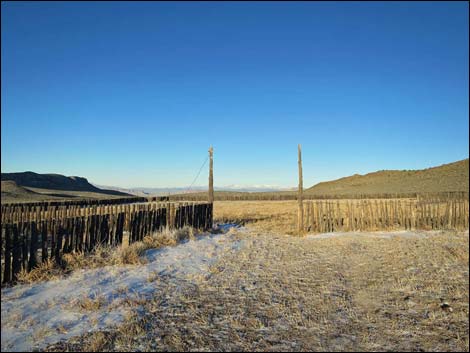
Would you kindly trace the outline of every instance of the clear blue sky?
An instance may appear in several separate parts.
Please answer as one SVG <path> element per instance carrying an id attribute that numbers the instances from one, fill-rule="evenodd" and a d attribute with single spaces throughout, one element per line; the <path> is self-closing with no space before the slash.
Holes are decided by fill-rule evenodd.
<path id="1" fill-rule="evenodd" d="M 1 99 L 1 172 L 30 170 L 84 176 L 94 183 L 121 186 L 185 186 L 190 184 L 212 144 L 215 150 L 215 185 L 266 184 L 295 187 L 297 180 L 297 143 L 303 144 L 304 182 L 306 187 L 320 181 L 383 169 L 408 169 L 423 168 L 468 158 L 469 140 L 469 10 L 467 2 L 377 3 L 292 2 L 252 3 L 172 3 L 130 2 L 30 3 L 2 2 Z M 204 171 L 196 184 L 205 185 L 207 175 Z"/>

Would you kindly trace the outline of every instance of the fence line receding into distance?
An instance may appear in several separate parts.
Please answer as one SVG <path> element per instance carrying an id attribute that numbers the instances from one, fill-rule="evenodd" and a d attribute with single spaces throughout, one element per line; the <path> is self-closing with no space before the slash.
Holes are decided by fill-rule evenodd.
<path id="1" fill-rule="evenodd" d="M 303 189 L 303 200 L 310 200 L 349 199 L 370 199 L 421 198 L 429 199 L 427 198 L 465 199 L 469 199 L 469 192 L 443 192 L 421 193 L 412 192 L 402 193 L 379 193 L 357 194 L 336 194 L 332 195 L 326 194 L 322 195 L 310 193 Z M 285 201 L 298 200 L 298 191 L 282 192 L 234 192 L 217 191 L 214 195 L 214 201 Z M 169 195 L 169 199 L 173 201 L 198 201 L 207 200 L 207 193 L 201 192 Z"/>

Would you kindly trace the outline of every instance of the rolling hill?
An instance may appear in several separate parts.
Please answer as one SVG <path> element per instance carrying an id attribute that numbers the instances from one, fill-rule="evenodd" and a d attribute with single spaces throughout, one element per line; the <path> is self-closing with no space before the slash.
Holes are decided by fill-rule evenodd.
<path id="1" fill-rule="evenodd" d="M 9 180 L 1 180 L 1 196 L 2 202 L 29 201 L 40 201 L 44 199 L 44 195 L 35 192 L 23 187 L 17 185 L 15 181 Z M 51 197 L 47 199 L 59 199 L 60 197 L 51 196 Z"/>
<path id="2" fill-rule="evenodd" d="M 74 176 L 69 177 L 58 174 L 40 174 L 32 172 L 21 172 L 17 173 L 1 173 L 1 203 L 49 200 L 83 198 L 107 198 L 133 196 L 129 194 L 113 190 L 100 189 L 90 184 L 86 178 Z"/>
<path id="3" fill-rule="evenodd" d="M 394 193 L 432 192 L 469 191 L 469 159 L 465 159 L 460 161 L 422 170 L 384 170 L 362 175 L 357 174 L 331 181 L 319 183 L 306 190 L 306 194 L 321 195 L 334 195 L 338 194 L 342 195 L 363 194 Z"/>

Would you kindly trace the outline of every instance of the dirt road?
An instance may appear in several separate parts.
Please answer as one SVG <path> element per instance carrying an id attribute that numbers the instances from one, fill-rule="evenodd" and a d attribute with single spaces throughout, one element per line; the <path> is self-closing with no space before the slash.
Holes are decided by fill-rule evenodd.
<path id="1" fill-rule="evenodd" d="M 68 349 L 75 350 L 178 350 L 233 351 L 237 350 L 290 351 L 308 350 L 331 351 L 372 350 L 451 351 L 468 350 L 469 339 L 468 306 L 468 233 L 423 232 L 369 233 L 314 236 L 299 238 L 270 234 L 258 234 L 251 230 L 237 233 L 241 245 L 237 251 L 227 252 L 211 267 L 209 273 L 196 279 L 175 281 L 169 276 L 157 278 L 160 290 L 153 300 L 141 302 L 126 323 L 114 329 L 87 334 L 53 346 L 48 346 L 50 350 Z"/>

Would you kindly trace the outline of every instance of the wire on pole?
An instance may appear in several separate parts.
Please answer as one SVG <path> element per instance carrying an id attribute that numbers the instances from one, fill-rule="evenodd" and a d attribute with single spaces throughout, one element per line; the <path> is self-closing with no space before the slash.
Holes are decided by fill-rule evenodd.
<path id="1" fill-rule="evenodd" d="M 201 172 L 208 160 L 209 156 L 207 156 L 204 162 L 201 166 L 196 176 L 186 191 L 186 193 L 189 192 L 199 176 Z"/>

